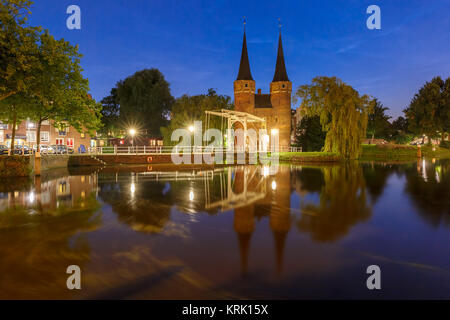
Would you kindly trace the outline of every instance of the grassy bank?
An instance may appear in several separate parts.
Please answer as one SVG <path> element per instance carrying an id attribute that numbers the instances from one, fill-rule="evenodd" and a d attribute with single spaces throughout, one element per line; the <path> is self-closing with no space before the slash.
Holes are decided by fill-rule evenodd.
<path id="1" fill-rule="evenodd" d="M 396 145 L 387 144 L 389 145 L 362 145 L 362 153 L 359 160 L 362 161 L 412 161 L 417 159 L 418 148 L 416 146 Z M 286 153 L 279 153 L 279 162 L 336 162 L 342 160 L 342 158 L 336 154 L 332 153 L 318 152 L 300 152 L 290 153 L 284 152 Z M 430 146 L 423 146 L 421 149 L 422 157 L 431 158 L 450 158 L 450 149 L 448 149 L 437 147 L 434 148 Z"/>
<path id="2" fill-rule="evenodd" d="M 384 160 L 396 161 L 413 160 L 417 159 L 418 148 L 416 146 L 394 145 L 387 144 L 389 145 L 363 145 L 362 154 L 359 160 L 362 161 L 386 161 Z M 433 152 L 433 147 L 429 146 L 422 146 L 421 149 L 422 157 L 431 158 L 450 158 L 450 149 L 435 147 Z"/>
<path id="3" fill-rule="evenodd" d="M 279 161 L 282 162 L 337 162 L 341 160 L 341 157 L 336 154 L 332 153 L 320 152 L 290 152 L 292 153 L 284 152 L 280 152 L 279 155 Z"/>

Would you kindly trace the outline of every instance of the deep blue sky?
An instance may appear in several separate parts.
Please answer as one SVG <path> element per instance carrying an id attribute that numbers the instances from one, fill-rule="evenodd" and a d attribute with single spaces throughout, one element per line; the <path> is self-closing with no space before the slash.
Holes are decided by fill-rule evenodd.
<path id="1" fill-rule="evenodd" d="M 43 26 L 58 38 L 63 38 L 74 44 L 79 44 L 85 76 L 89 78 L 92 95 L 98 100 L 107 95 L 116 82 L 143 68 L 159 68 L 169 82 L 174 96 L 204 93 L 209 88 L 215 88 L 219 93 L 233 96 L 233 82 L 237 75 L 242 43 L 242 16 L 247 17 L 247 36 L 251 70 L 257 86 L 267 93 L 274 73 L 279 17 L 282 21 L 283 43 L 288 74 L 295 88 L 310 81 L 316 75 L 337 76 L 360 91 L 379 98 L 393 116 L 397 117 L 423 83 L 435 76 L 448 77 L 450 73 L 450 0 L 368 1 L 345 0 L 285 1 L 244 1 L 102 0 L 35 0 L 30 24 Z M 68 30 L 66 26 L 66 8 L 73 3 L 81 7 L 82 14 L 82 30 Z M 381 30 L 368 30 L 366 9 L 371 3 L 381 7 Z"/>

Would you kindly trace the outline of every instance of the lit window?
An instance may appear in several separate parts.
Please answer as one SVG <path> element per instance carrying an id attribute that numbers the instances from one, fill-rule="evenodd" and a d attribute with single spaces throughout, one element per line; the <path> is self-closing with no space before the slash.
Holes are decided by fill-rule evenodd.
<path id="1" fill-rule="evenodd" d="M 83 140 L 85 138 L 85 134 L 83 131 L 80 135 Z"/>
<path id="2" fill-rule="evenodd" d="M 49 142 L 50 140 L 50 133 L 47 131 L 42 131 L 41 134 L 40 138 L 41 142 Z"/>
<path id="3" fill-rule="evenodd" d="M 26 132 L 27 142 L 36 142 L 36 132 L 34 131 L 28 131 Z"/>

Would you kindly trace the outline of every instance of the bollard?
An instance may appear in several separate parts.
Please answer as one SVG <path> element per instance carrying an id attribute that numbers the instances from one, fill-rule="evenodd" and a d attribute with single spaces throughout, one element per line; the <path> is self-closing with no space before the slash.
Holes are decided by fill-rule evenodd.
<path id="1" fill-rule="evenodd" d="M 41 157 L 40 152 L 36 152 L 34 158 L 34 175 L 36 176 L 40 176 L 41 174 Z"/>

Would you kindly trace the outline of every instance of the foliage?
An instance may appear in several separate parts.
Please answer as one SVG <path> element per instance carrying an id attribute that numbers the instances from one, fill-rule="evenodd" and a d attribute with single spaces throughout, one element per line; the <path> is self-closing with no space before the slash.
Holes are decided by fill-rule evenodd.
<path id="1" fill-rule="evenodd" d="M 439 77 L 435 77 L 430 82 L 426 82 L 420 90 L 413 98 L 409 106 L 404 111 L 409 124 L 408 129 L 412 132 L 418 135 L 426 135 L 432 138 L 440 134 L 443 141 L 445 135 L 450 131 L 450 76 L 445 82 Z M 431 143 L 430 139 L 427 140 Z"/>
<path id="2" fill-rule="evenodd" d="M 2 51 L 2 59 L 0 71 L 0 119 L 12 124 L 19 123 L 27 117 L 38 123 L 36 140 L 40 142 L 40 130 L 42 122 L 46 120 L 54 120 L 57 126 L 64 125 L 71 125 L 79 131 L 87 131 L 92 134 L 100 126 L 100 107 L 88 94 L 89 89 L 88 80 L 83 78 L 80 63 L 81 54 L 78 53 L 78 47 L 71 45 L 63 39 L 57 40 L 46 31 L 42 32 L 40 28 L 34 28 L 26 26 L 26 19 L 29 12 L 30 1 L 14 0 L 16 1 L 2 1 L 1 11 L 2 33 L 0 40 L 0 45 L 6 52 Z M 15 133 L 13 129 L 13 141 Z"/>
<path id="3" fill-rule="evenodd" d="M 34 68 L 37 61 L 36 57 L 37 47 L 36 43 L 40 29 L 36 27 L 30 27 L 26 25 L 32 1 L 26 0 L 0 0 L 0 101 L 19 93 L 28 92 L 29 88 L 35 81 L 35 72 Z"/>
<path id="4" fill-rule="evenodd" d="M 71 125 L 80 132 L 85 130 L 92 134 L 97 130 L 100 125 L 100 105 L 93 100 L 88 93 L 89 89 L 88 80 L 83 78 L 80 63 L 81 54 L 78 53 L 78 46 L 73 46 L 69 43 L 63 40 L 57 40 L 46 31 L 40 35 L 40 40 L 38 57 L 39 61 L 39 67 L 36 71 L 36 83 L 33 85 L 34 89 L 34 94 L 29 96 L 27 100 L 30 107 L 30 118 L 38 123 L 37 141 L 40 141 L 40 127 L 43 121 L 48 120 L 54 120 L 57 126 L 62 126 Z"/>
<path id="5" fill-rule="evenodd" d="M 450 149 L 450 141 L 448 140 L 443 140 L 440 142 L 440 146 L 441 148 Z"/>
<path id="6" fill-rule="evenodd" d="M 164 126 L 168 123 L 168 119 L 174 100 L 170 92 L 169 84 L 165 79 L 162 73 L 157 69 L 144 69 L 125 79 L 117 83 L 117 101 L 120 105 L 120 118 L 124 123 L 137 124 L 142 132 L 152 135 L 160 135 L 160 126 Z"/>
<path id="7" fill-rule="evenodd" d="M 101 100 L 102 108 L 101 112 L 102 116 L 102 122 L 103 124 L 102 133 L 107 136 L 116 137 L 120 132 L 120 126 L 119 122 L 120 118 L 120 106 L 118 100 L 117 92 L 117 88 L 112 88 L 109 96 L 106 97 Z"/>
<path id="8" fill-rule="evenodd" d="M 372 108 L 373 103 L 366 94 L 361 96 L 357 91 L 336 77 L 317 77 L 313 79 L 312 84 L 300 86 L 296 92 L 296 96 L 302 99 L 301 107 L 304 114 L 310 116 L 319 115 L 323 131 L 327 132 L 324 147 L 324 151 L 329 152 L 334 152 L 346 158 L 354 159 L 358 157 L 361 151 L 361 143 L 366 134 L 368 115 Z"/>
<path id="9" fill-rule="evenodd" d="M 177 129 L 185 129 L 194 124 L 194 121 L 202 121 L 204 126 L 203 130 L 205 130 L 206 122 L 206 118 L 205 111 L 218 110 L 224 109 L 231 110 L 234 108 L 230 97 L 222 95 L 218 95 L 215 90 L 209 89 L 207 94 L 192 96 L 184 95 L 177 99 L 173 107 L 171 120 L 169 126 L 161 128 L 161 132 L 163 135 L 165 145 L 172 145 L 178 143 L 178 142 L 171 141 L 172 132 Z M 221 123 L 222 119 L 218 117 L 211 117 L 209 128 L 215 128 L 221 130 L 222 126 Z"/>
<path id="10" fill-rule="evenodd" d="M 301 120 L 296 129 L 295 136 L 295 140 L 294 147 L 301 147 L 303 151 L 308 151 L 306 152 L 315 151 L 321 151 L 324 145 L 325 141 L 326 133 L 322 131 L 322 127 L 320 123 L 320 116 L 314 116 L 310 117 L 306 116 L 301 119 Z"/>
<path id="11" fill-rule="evenodd" d="M 389 108 L 383 106 L 380 101 L 379 102 L 375 97 L 374 102 L 373 111 L 369 114 L 367 128 L 367 137 L 372 139 L 377 138 L 384 139 L 388 139 L 392 133 L 391 129 L 391 125 L 389 121 L 391 117 L 385 114 L 385 111 L 389 110 Z"/>

